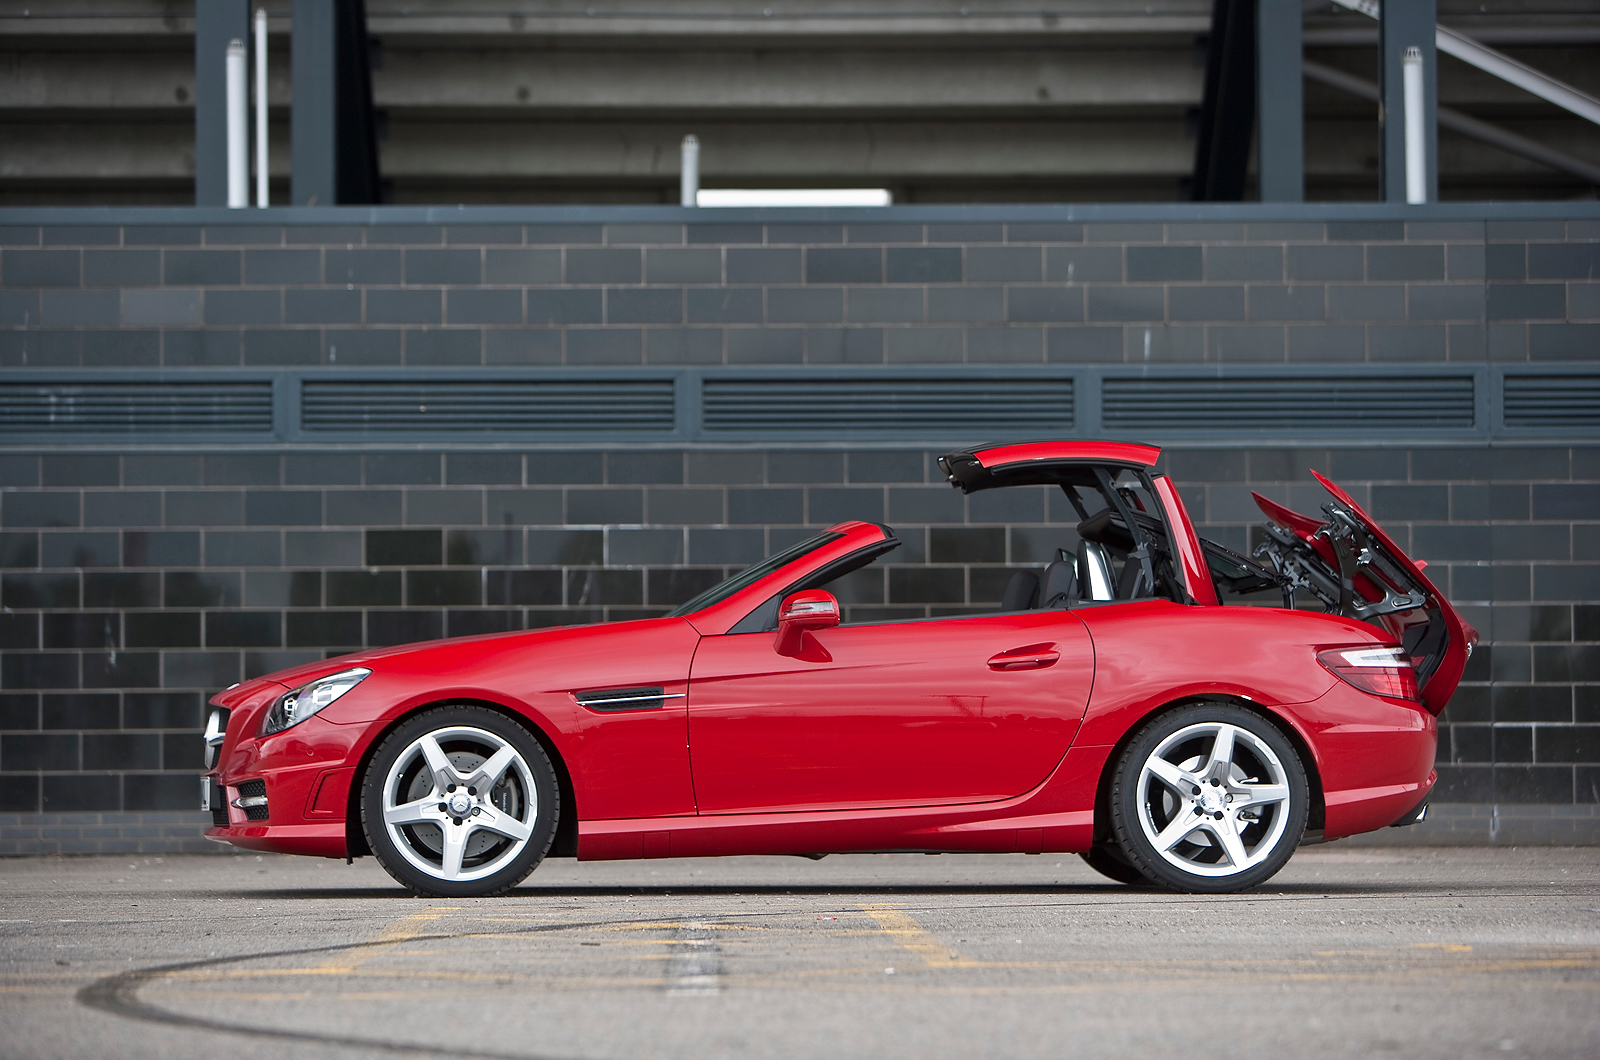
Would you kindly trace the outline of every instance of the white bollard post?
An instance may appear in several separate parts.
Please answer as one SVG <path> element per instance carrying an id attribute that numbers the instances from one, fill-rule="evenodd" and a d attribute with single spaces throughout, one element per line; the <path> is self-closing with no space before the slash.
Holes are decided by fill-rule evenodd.
<path id="1" fill-rule="evenodd" d="M 255 60 L 255 73 L 256 171 L 256 206 L 262 208 L 269 206 L 269 157 L 268 142 L 267 51 L 268 41 L 266 12 L 258 7 L 254 20 Z"/>
<path id="2" fill-rule="evenodd" d="M 1423 59 L 1419 47 L 1408 47 L 1403 57 L 1403 82 L 1406 182 L 1407 204 L 1419 204 L 1427 202 L 1426 147 L 1424 128 L 1424 84 Z"/>
<path id="3" fill-rule="evenodd" d="M 245 45 L 240 39 L 234 39 L 228 44 L 226 52 L 225 87 L 228 207 L 243 208 L 248 206 L 248 147 L 246 57 Z"/>
<path id="4" fill-rule="evenodd" d="M 691 134 L 684 137 L 681 146 L 681 206 L 696 206 L 699 187 L 699 143 L 697 137 Z"/>

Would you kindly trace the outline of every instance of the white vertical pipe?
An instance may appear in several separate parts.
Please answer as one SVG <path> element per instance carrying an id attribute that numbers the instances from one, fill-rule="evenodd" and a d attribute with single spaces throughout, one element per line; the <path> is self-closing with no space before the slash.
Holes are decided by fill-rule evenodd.
<path id="1" fill-rule="evenodd" d="M 228 45 L 226 51 L 225 84 L 228 207 L 233 208 L 247 208 L 249 195 L 248 142 L 247 114 L 248 106 L 246 71 L 246 52 L 244 42 L 235 38 Z"/>
<path id="2" fill-rule="evenodd" d="M 266 12 L 258 7 L 254 19 L 255 65 L 256 207 L 266 208 L 269 204 L 269 156 L 268 143 L 267 50 L 268 41 Z"/>
<path id="3" fill-rule="evenodd" d="M 681 206 L 696 206 L 699 187 L 699 141 L 693 134 L 684 136 L 681 146 Z"/>
<path id="4" fill-rule="evenodd" d="M 1422 54 L 1418 47 L 1408 47 L 1403 57 L 1403 88 L 1406 177 L 1406 195 L 1408 204 L 1418 204 L 1427 202 L 1426 147 L 1424 125 L 1424 83 Z"/>

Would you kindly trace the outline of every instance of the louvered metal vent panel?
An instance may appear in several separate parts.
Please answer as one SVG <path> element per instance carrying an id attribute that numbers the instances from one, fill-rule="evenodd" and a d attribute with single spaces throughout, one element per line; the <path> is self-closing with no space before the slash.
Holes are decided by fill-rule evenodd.
<path id="1" fill-rule="evenodd" d="M 1600 429 L 1600 376 L 1506 376 L 1504 393 L 1504 424 L 1507 428 Z"/>
<path id="2" fill-rule="evenodd" d="M 1473 377 L 1399 376 L 1196 379 L 1106 379 L 1102 386 L 1102 421 L 1107 430 L 1152 432 L 1173 431 L 1239 431 L 1284 430 L 1296 432 L 1372 428 L 1398 433 L 1418 429 L 1470 429 L 1474 426 L 1475 398 Z"/>
<path id="3" fill-rule="evenodd" d="M 707 433 L 779 434 L 788 433 L 924 436 L 992 432 L 1004 435 L 1021 435 L 1029 432 L 1071 430 L 1074 420 L 1074 385 L 1071 379 L 946 379 L 705 380 L 702 393 L 703 427 Z"/>
<path id="4" fill-rule="evenodd" d="M 406 434 L 668 432 L 674 430 L 674 382 L 662 380 L 573 381 L 533 380 L 410 382 L 370 381 L 306 381 L 302 393 L 302 428 L 309 433 Z"/>
<path id="5" fill-rule="evenodd" d="M 71 384 L 0 383 L 0 431 L 8 435 L 97 434 L 176 434 L 199 433 L 266 434 L 273 430 L 273 396 L 271 383 L 164 382 L 160 383 L 88 382 Z"/>

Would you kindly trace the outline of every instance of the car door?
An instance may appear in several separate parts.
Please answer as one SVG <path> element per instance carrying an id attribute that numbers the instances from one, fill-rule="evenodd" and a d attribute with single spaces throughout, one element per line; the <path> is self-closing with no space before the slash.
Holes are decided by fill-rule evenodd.
<path id="1" fill-rule="evenodd" d="M 690 749 L 697 805 L 701 813 L 771 812 L 969 803 L 1016 797 L 1041 783 L 1065 753 L 1080 723 L 1093 681 L 1093 647 L 1082 621 L 1064 609 L 841 626 L 808 633 L 804 650 L 794 657 L 778 654 L 773 632 L 727 634 L 702 638 L 692 665 L 688 697 Z"/>

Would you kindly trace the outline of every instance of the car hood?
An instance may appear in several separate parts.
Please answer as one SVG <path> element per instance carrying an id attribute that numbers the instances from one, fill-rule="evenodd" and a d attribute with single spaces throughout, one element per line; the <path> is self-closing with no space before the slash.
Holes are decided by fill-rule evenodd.
<path id="1" fill-rule="evenodd" d="M 358 666 L 373 667 L 385 660 L 405 656 L 423 656 L 431 652 L 450 651 L 466 644 L 497 641 L 514 642 L 506 646 L 534 648 L 542 641 L 572 636 L 573 626 L 558 626 L 532 630 L 437 639 L 370 649 L 289 668 L 247 680 L 227 689 L 211 701 L 226 708 L 252 698 L 265 686 L 279 686 L 290 689 L 297 688 L 321 677 Z M 596 636 L 604 636 L 610 631 L 648 623 L 677 622 L 682 620 L 655 618 L 596 624 L 586 628 Z"/>

